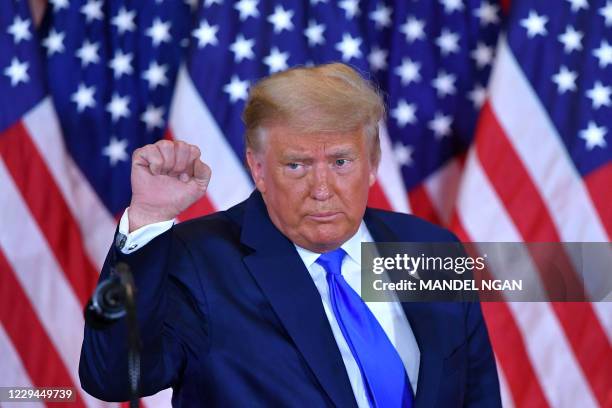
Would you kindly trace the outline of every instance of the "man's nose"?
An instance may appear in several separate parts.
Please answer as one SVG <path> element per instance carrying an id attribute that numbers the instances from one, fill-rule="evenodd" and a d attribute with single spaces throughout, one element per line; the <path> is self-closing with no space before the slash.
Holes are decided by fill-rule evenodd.
<path id="1" fill-rule="evenodd" d="M 314 166 L 312 186 L 311 187 L 311 196 L 316 200 L 323 201 L 328 199 L 332 196 L 332 191 L 330 183 L 331 181 L 331 176 L 329 167 L 325 164 L 318 164 Z"/>

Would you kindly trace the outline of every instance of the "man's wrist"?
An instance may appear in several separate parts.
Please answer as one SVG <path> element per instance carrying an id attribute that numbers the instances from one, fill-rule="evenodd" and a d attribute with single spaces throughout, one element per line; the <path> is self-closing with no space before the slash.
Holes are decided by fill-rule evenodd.
<path id="1" fill-rule="evenodd" d="M 129 221 L 129 233 L 133 232 L 144 226 L 155 223 L 173 220 L 176 216 L 155 210 L 150 210 L 136 204 L 131 204 L 128 209 Z"/>

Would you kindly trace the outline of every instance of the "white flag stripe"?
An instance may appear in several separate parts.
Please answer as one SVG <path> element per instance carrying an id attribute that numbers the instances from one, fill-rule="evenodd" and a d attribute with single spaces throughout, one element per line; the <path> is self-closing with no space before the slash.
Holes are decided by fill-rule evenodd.
<path id="1" fill-rule="evenodd" d="M 496 194 L 479 161 L 475 151 L 473 148 L 468 155 L 464 171 L 464 176 L 461 183 L 457 200 L 457 210 L 463 226 L 473 241 L 488 242 L 520 242 L 521 238 L 519 232 L 511 221 L 502 203 Z"/>
<path id="2" fill-rule="evenodd" d="M 175 91 L 171 107 L 170 118 L 170 125 L 173 133 L 176 138 L 198 146 L 201 150 L 203 160 L 212 168 L 212 177 L 207 191 L 207 195 L 217 210 L 223 210 L 247 198 L 252 191 L 253 187 L 250 177 L 225 138 L 208 109 L 198 94 L 188 73 L 183 64 L 178 73 Z"/>
<path id="3" fill-rule="evenodd" d="M 80 229 L 84 242 L 84 246 L 93 264 L 100 269 L 112 241 L 116 224 L 115 220 L 104 206 L 80 170 L 66 150 L 59 123 L 50 98 L 46 98 L 24 116 L 24 125 L 51 173 Z"/>
<path id="4" fill-rule="evenodd" d="M 609 343 L 612 344 L 612 299 L 608 297 L 605 302 L 599 302 L 593 303 L 593 307 L 594 311 L 600 322 L 608 338 Z"/>
<path id="5" fill-rule="evenodd" d="M 411 212 L 406 189 L 400 173 L 401 170 L 396 161 L 391 144 L 386 125 L 382 121 L 379 124 L 379 135 L 381 151 L 381 158 L 377 175 L 377 180 L 384 194 L 394 211 L 407 213 Z"/>
<path id="6" fill-rule="evenodd" d="M 474 241 L 483 242 L 521 242 L 521 238 L 510 219 L 502 203 L 496 194 L 480 163 L 476 150 L 471 150 L 466 163 L 465 171 L 467 176 L 464 180 L 458 202 L 458 214 L 466 231 Z M 515 294 L 509 293 L 503 293 L 508 301 L 526 301 L 536 299 L 542 300 L 547 298 L 545 288 L 541 280 L 536 266 L 532 261 L 530 254 L 526 247 L 516 245 L 516 247 L 508 247 L 506 251 L 490 257 L 487 261 L 488 270 L 496 279 L 518 279 L 528 283 L 528 288 Z M 489 247 L 490 251 L 496 247 Z M 484 253 L 484 248 L 479 250 Z"/>
<path id="7" fill-rule="evenodd" d="M 562 143 L 561 138 L 521 70 L 503 35 L 499 43 L 496 62 L 491 77 L 489 92 L 492 109 L 510 141 L 514 146 L 531 178 L 542 196 L 562 241 L 568 242 L 581 241 L 593 241 L 604 242 L 609 240 L 582 180 Z M 530 118 L 527 120 L 517 120 L 517 118 Z"/>
<path id="8" fill-rule="evenodd" d="M 500 385 L 500 389 L 502 404 L 502 408 L 514 408 L 514 402 L 504 373 L 503 368 L 499 361 L 500 360 L 496 360 L 497 370 Z"/>
<path id="9" fill-rule="evenodd" d="M 524 338 L 527 352 L 547 398 L 552 407 L 596 407 L 597 403 L 569 344 L 552 308 L 551 303 L 541 302 L 528 303 L 524 302 L 509 302 L 508 304 Z"/>
<path id="10" fill-rule="evenodd" d="M 39 319 L 76 386 L 80 384 L 77 371 L 83 334 L 84 322 L 80 305 L 39 228 L 31 216 L 9 174 L 4 162 L 0 159 L 0 183 L 3 187 L 3 192 L 0 196 L 0 226 L 0 244 L 8 261 L 13 267 L 16 277 L 26 293 Z M 87 394 L 79 388 L 80 393 L 89 406 L 103 406 L 100 402 Z"/>
<path id="11" fill-rule="evenodd" d="M 19 356 L 3 326 L 0 323 L 0 356 L 2 356 L 2 375 L 0 375 L 0 387 L 32 387 L 33 385 L 26 370 L 23 366 L 21 360 L 17 357 Z M 10 404 L 4 401 L 1 406 L 6 407 L 44 407 L 45 405 L 39 402 L 32 402 L 24 403 L 22 402 Z"/>
<path id="12" fill-rule="evenodd" d="M 458 188 L 461 177 L 462 169 L 458 159 L 455 158 L 450 160 L 443 166 L 428 177 L 424 184 L 425 189 L 443 225 L 448 225 L 455 205 Z"/>

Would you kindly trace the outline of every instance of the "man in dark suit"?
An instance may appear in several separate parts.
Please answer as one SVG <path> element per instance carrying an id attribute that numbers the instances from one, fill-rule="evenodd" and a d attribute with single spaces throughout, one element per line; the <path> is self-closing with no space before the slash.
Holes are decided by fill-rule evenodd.
<path id="1" fill-rule="evenodd" d="M 368 189 L 374 183 L 379 157 L 378 124 L 385 111 L 377 90 L 346 65 L 333 64 L 310 68 L 297 68 L 268 77 L 252 87 L 243 116 L 246 127 L 247 161 L 257 189 L 248 199 L 231 209 L 173 226 L 173 219 L 205 193 L 212 172 L 201 160 L 199 149 L 181 142 L 161 141 L 134 151 L 132 167 L 132 202 L 123 216 L 100 279 L 107 278 L 114 263 L 121 261 L 130 264 L 138 291 L 137 308 L 142 340 L 142 395 L 148 395 L 172 386 L 174 406 L 368 407 L 453 406 L 496 407 L 501 405 L 495 363 L 479 303 L 365 303 L 359 298 L 360 242 L 455 242 L 452 233 L 409 215 L 366 209 Z M 94 396 L 111 402 L 129 399 L 125 325 L 118 324 L 97 332 L 86 326 L 79 372 L 83 388 Z"/>

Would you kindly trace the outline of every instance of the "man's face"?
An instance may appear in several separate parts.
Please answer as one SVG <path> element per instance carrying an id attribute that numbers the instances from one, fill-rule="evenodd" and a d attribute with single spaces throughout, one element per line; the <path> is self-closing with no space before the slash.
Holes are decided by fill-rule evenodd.
<path id="1" fill-rule="evenodd" d="M 358 231 L 366 206 L 369 187 L 374 183 L 376 167 L 371 161 L 369 145 L 362 131 L 346 133 L 300 134 L 286 126 L 275 126 L 267 128 L 261 152 L 247 151 L 247 160 L 258 189 L 262 194 L 269 214 L 276 227 L 295 244 L 315 252 L 326 252 L 337 248 Z"/>

